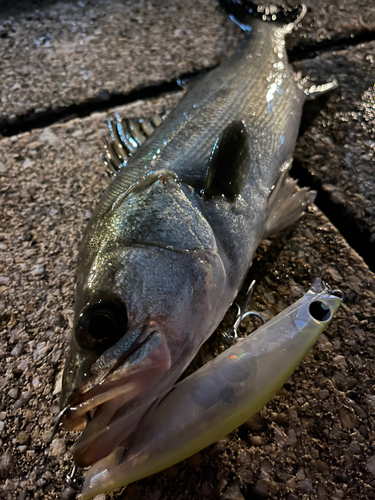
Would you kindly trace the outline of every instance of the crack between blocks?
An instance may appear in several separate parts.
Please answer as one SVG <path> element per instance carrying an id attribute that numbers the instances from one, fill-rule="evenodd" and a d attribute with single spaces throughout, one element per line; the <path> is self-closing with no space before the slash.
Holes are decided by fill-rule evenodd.
<path id="1" fill-rule="evenodd" d="M 48 109 L 44 112 L 38 113 L 33 109 L 18 117 L 16 122 L 10 124 L 6 117 L 0 117 L 0 136 L 7 137 L 60 123 L 66 122 L 74 118 L 83 118 L 97 112 L 105 112 L 112 108 L 133 103 L 139 100 L 146 100 L 159 98 L 168 93 L 181 92 L 182 88 L 179 82 L 192 80 L 202 74 L 212 70 L 215 66 L 203 70 L 181 75 L 178 79 L 168 82 L 161 82 L 148 86 L 139 87 L 125 94 L 105 94 L 105 99 L 101 98 L 99 90 L 97 97 L 89 99 L 82 103 Z M 321 42 L 314 46 L 299 46 L 288 52 L 290 62 L 317 57 L 321 54 L 336 50 L 341 50 L 375 40 L 375 31 L 365 31 L 351 37 L 341 37 L 334 40 Z"/>
<path id="2" fill-rule="evenodd" d="M 375 31 L 367 30 L 363 31 L 351 36 L 337 36 L 329 40 L 325 40 L 316 44 L 315 46 L 301 44 L 288 51 L 289 62 L 301 61 L 301 60 L 314 58 L 322 54 L 346 49 L 370 42 L 375 40 Z"/>
<path id="3" fill-rule="evenodd" d="M 144 87 L 137 88 L 126 94 L 109 94 L 104 99 L 100 97 L 100 91 L 98 96 L 78 104 L 73 104 L 65 107 L 49 108 L 44 112 L 38 114 L 31 110 L 19 117 L 15 123 L 9 124 L 6 118 L 0 118 L 0 137 L 10 137 L 25 132 L 30 132 L 35 129 L 47 127 L 59 123 L 65 123 L 76 118 L 84 118 L 98 112 L 105 112 L 112 108 L 133 103 L 140 100 L 143 101 L 160 98 L 169 93 L 177 92 L 181 92 L 182 90 L 177 81 L 172 82 L 167 82 Z"/>
<path id="4" fill-rule="evenodd" d="M 364 261 L 372 272 L 375 273 L 375 243 L 371 241 L 371 233 L 369 229 L 362 227 L 358 228 L 358 222 L 348 211 L 347 206 L 337 203 L 335 203 L 331 200 L 330 193 L 324 190 L 321 182 L 314 176 L 298 161 L 294 160 L 290 173 L 293 178 L 297 179 L 299 187 L 307 187 L 317 191 L 317 195 L 315 204 L 336 228 L 351 248 L 355 250 Z"/>

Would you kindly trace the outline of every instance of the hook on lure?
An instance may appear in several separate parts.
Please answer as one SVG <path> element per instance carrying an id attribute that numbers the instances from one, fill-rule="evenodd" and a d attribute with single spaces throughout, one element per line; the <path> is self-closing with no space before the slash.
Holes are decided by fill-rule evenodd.
<path id="1" fill-rule="evenodd" d="M 76 465 L 73 465 L 71 472 L 66 476 L 65 482 L 69 487 L 78 492 L 81 491 L 83 478 L 82 476 L 76 477 L 77 467 Z"/>
<path id="2" fill-rule="evenodd" d="M 81 490 L 83 477 L 76 477 L 77 467 L 76 465 L 73 465 L 71 472 L 67 474 L 65 481 L 68 486 L 74 490 L 78 492 Z M 50 443 L 59 431 L 64 417 L 72 408 L 68 405 L 58 414 L 55 422 L 53 428 L 49 441 Z M 87 421 L 91 420 L 89 414 L 87 414 Z"/>
<path id="3" fill-rule="evenodd" d="M 58 432 L 59 432 L 62 421 L 65 415 L 66 415 L 70 408 L 70 406 L 66 406 L 63 410 L 62 409 L 58 415 L 57 415 L 49 441 L 50 443 Z"/>
<path id="4" fill-rule="evenodd" d="M 326 282 L 324 282 L 325 287 L 326 287 L 330 294 L 338 297 L 341 301 L 342 303 L 345 299 L 345 294 L 339 289 L 332 289 L 332 287 Z"/>
<path id="5" fill-rule="evenodd" d="M 232 344 L 234 342 L 238 339 L 238 330 L 241 323 L 245 318 L 252 316 L 256 317 L 261 320 L 262 324 L 266 323 L 265 319 L 258 313 L 252 311 L 245 313 L 247 307 L 251 297 L 256 282 L 254 279 L 247 290 L 244 304 L 241 308 L 237 303 L 233 304 L 237 307 L 237 313 L 235 321 L 232 327 L 222 334 L 225 340 L 228 344 Z"/>
<path id="6" fill-rule="evenodd" d="M 232 304 L 237 307 L 237 312 L 235 320 L 233 326 L 228 329 L 227 331 L 222 334 L 226 342 L 230 344 L 238 340 L 238 330 L 241 323 L 244 319 L 250 316 L 253 316 L 259 319 L 264 325 L 267 321 L 258 313 L 252 311 L 245 313 L 247 307 L 249 302 L 256 282 L 253 280 L 250 285 L 247 291 L 244 304 L 242 308 L 236 303 Z M 324 282 L 325 287 L 326 287 L 330 294 L 336 296 L 343 302 L 345 298 L 345 293 L 338 289 L 334 289 L 326 282 Z"/>

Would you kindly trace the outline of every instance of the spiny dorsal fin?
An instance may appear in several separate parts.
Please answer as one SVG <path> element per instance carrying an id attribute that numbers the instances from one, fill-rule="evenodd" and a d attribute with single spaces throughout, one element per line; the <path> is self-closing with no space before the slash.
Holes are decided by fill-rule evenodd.
<path id="1" fill-rule="evenodd" d="M 243 184 L 249 170 L 250 162 L 250 156 L 247 131 L 244 125 L 241 121 L 232 121 L 224 130 L 217 139 L 214 146 L 210 157 L 208 169 L 206 177 L 204 192 L 204 198 L 208 198 L 220 195 L 224 195 L 228 200 L 233 200 L 236 195 L 240 193 Z"/>
<path id="2" fill-rule="evenodd" d="M 105 139 L 104 143 L 105 153 L 102 157 L 103 162 L 110 170 L 107 171 L 111 178 L 112 178 L 119 172 L 121 168 L 125 167 L 129 158 L 134 155 L 145 141 L 162 122 L 166 116 L 155 115 L 153 118 L 141 118 L 137 119 L 131 118 L 122 120 L 117 112 L 114 119 L 107 118 L 107 124 L 110 135 L 109 140 Z"/>

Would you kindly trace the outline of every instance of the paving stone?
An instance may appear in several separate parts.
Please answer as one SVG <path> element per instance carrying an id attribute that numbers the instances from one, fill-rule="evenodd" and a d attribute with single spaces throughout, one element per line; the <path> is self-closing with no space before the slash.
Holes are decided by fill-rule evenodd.
<path id="1" fill-rule="evenodd" d="M 131 486 L 121 495 L 112 492 L 104 498 L 164 498 L 198 499 L 201 491 L 217 498 L 235 484 L 237 497 L 266 493 L 270 500 L 301 498 L 370 498 L 375 488 L 373 362 L 375 351 L 375 276 L 324 216 L 314 207 L 297 224 L 261 245 L 248 278 L 257 278 L 253 307 L 267 317 L 276 314 L 299 297 L 317 275 L 344 291 L 347 299 L 331 326 L 285 385 L 255 419 L 263 425 L 246 425 L 201 453 L 201 468 L 185 462 L 174 468 L 175 475 L 159 474 Z M 53 415 L 57 414 L 59 374 L 63 365 L 73 316 L 75 261 L 79 240 L 97 199 L 109 181 L 100 161 L 102 134 L 105 130 L 105 114 L 99 114 L 0 140 L 0 280 L 2 342 L 0 346 L 0 402 L 3 452 L 0 458 L 0 498 L 73 498 L 73 492 L 65 490 L 64 479 L 71 467 L 65 457 L 77 436 L 64 432 L 58 453 L 49 443 Z M 220 62 L 236 47 L 241 37 L 237 28 L 215 9 L 211 0 L 196 2 L 193 7 L 175 2 L 51 2 L 30 3 L 14 0 L 0 15 L 0 48 L 2 60 L 2 105 L 0 116 L 16 117 L 29 111 L 69 105 L 159 82 Z M 296 67 L 322 81 L 336 76 L 340 88 L 307 109 L 307 121 L 295 153 L 300 163 L 316 176 L 335 203 L 345 207 L 364 229 L 373 228 L 371 106 L 371 73 L 374 63 L 374 41 L 298 63 Z M 302 30 L 291 37 L 290 47 L 311 46 L 373 29 L 370 2 L 312 2 Z M 147 116 L 173 108 L 180 96 L 174 95 L 157 100 L 141 102 L 119 109 L 121 116 Z M 202 349 L 194 366 L 224 350 L 219 336 L 215 334 Z M 11 397 L 15 392 L 23 397 L 17 401 Z"/>
<path id="2" fill-rule="evenodd" d="M 100 2 L 83 0 L 78 2 L 63 2 L 45 1 L 37 5 L 33 2 L 8 3 L 9 9 L 0 13 L 2 75 L 0 117 L 8 117 L 12 123 L 20 116 L 32 110 L 36 114 L 45 112 L 48 108 L 59 108 L 91 99 L 106 100 L 110 94 L 127 93 L 136 88 L 172 80 L 185 73 L 211 66 L 225 58 L 225 54 L 237 45 L 240 30 L 217 11 L 215 0 L 199 0 L 192 10 L 190 4 L 171 0 L 143 2 L 134 1 L 122 2 L 107 0 Z"/>
<path id="3" fill-rule="evenodd" d="M 191 72 L 212 66 L 226 58 L 238 45 L 242 37 L 241 32 L 216 5 L 215 0 L 196 0 L 192 9 L 190 2 L 153 0 L 149 2 L 104 0 L 100 2 L 85 0 L 77 2 L 47 0 L 36 3 L 30 0 L 18 1 L 3 0 L 0 15 L 0 56 L 2 63 L 2 83 L 0 87 L 0 118 L 14 124 L 19 116 L 27 115 L 32 116 L 82 102 L 107 100 L 110 95 L 125 94 L 136 88 L 161 83 Z M 300 30 L 293 34 L 288 43 L 289 48 L 314 46 L 368 32 L 375 29 L 375 14 L 370 2 L 310 0 L 307 13 Z"/>
<path id="4" fill-rule="evenodd" d="M 336 492 L 336 479 L 351 498 L 359 498 L 364 487 L 375 487 L 375 479 L 367 462 L 374 455 L 372 414 L 373 376 L 372 360 L 375 354 L 374 315 L 375 277 L 324 216 L 316 209 L 311 209 L 301 221 L 274 238 L 263 243 L 257 253 L 251 273 L 258 283 L 253 306 L 258 311 L 273 315 L 298 298 L 318 275 L 346 293 L 346 302 L 325 334 L 326 341 L 317 345 L 279 393 L 261 412 L 258 418 L 264 423 L 257 431 L 246 425 L 223 440 L 224 446 L 211 453 L 215 446 L 201 452 L 202 466 L 196 469 L 187 463 L 177 466 L 175 478 L 163 473 L 141 481 L 136 487 L 141 498 L 152 498 L 152 491 L 169 492 L 174 499 L 183 493 L 185 498 L 196 499 L 196 485 L 207 478 L 209 468 L 214 498 L 225 483 L 231 485 L 236 478 L 242 493 L 258 489 L 262 484 L 270 499 L 287 499 L 292 492 L 298 498 L 307 487 L 315 496 L 319 483 L 331 497 Z M 51 499 L 60 498 L 65 476 L 70 467 L 65 454 L 52 453 L 48 443 L 52 425 L 52 415 L 57 413 L 58 396 L 54 390 L 57 375 L 63 366 L 63 357 L 54 355 L 66 351 L 74 305 L 74 278 L 77 247 L 84 227 L 87 223 L 86 212 L 92 210 L 98 197 L 109 181 L 99 158 L 102 133 L 105 129 L 105 115 L 97 113 L 93 117 L 52 126 L 48 130 L 36 130 L 0 141 L 0 155 L 7 167 L 0 180 L 2 194 L 1 243 L 1 262 L 10 262 L 6 269 L 10 281 L 0 286 L 4 304 L 2 320 L 5 331 L 5 355 L 0 360 L 0 372 L 5 374 L 8 389 L 1 393 L 2 409 L 6 411 L 6 422 L 1 437 L 8 447 L 1 471 L 5 480 L 4 488 L 16 498 L 23 490 L 31 497 L 34 491 Z M 120 110 L 122 116 L 149 116 L 155 111 L 161 112 L 175 104 L 176 95 L 153 102 L 139 102 Z M 224 348 L 219 335 L 214 335 L 204 348 L 202 356 L 216 355 Z M 29 395 L 27 405 L 18 407 L 8 393 L 10 387 Z M 20 452 L 17 438 L 21 432 L 30 434 L 27 451 Z M 346 380 L 345 391 L 337 387 L 334 381 L 337 374 Z M 38 262 L 43 262 L 44 273 L 34 275 L 30 272 Z M 76 436 L 65 433 L 58 437 L 71 446 Z M 349 449 L 353 440 L 361 444 L 361 454 Z M 24 346 L 17 359 L 11 353 L 19 342 Z M 46 466 L 52 476 L 37 483 Z M 329 473 L 321 474 L 318 463 L 325 463 Z M 331 359 L 346 359 L 339 369 Z M 265 458 L 268 464 L 266 480 L 262 477 Z M 250 454 L 247 463 L 243 462 L 243 450 Z M 296 477 L 296 462 L 304 475 Z M 25 166 L 25 159 L 32 161 L 33 167 Z M 67 320 L 56 322 L 56 314 Z M 350 415 L 350 425 L 342 409 Z M 117 498 L 115 492 L 105 498 Z M 44 383 L 35 386 L 36 378 Z M 280 434 L 288 437 L 280 442 Z M 255 444 L 252 436 L 260 436 Z M 264 298 L 272 295 L 273 302 Z M 363 360 L 359 365 L 356 356 Z M 39 427 L 35 434 L 35 422 Z"/>
<path id="5" fill-rule="evenodd" d="M 375 13 L 371 1 L 361 0 L 357 2 L 350 0 L 309 0 L 304 2 L 307 6 L 308 10 L 305 18 L 301 24 L 301 29 L 294 33 L 293 39 L 289 44 L 289 48 L 296 47 L 305 48 L 309 50 L 314 46 L 325 45 L 329 42 L 340 40 L 344 38 L 351 38 L 356 35 L 365 33 L 369 34 L 374 31 L 375 23 Z"/>
<path id="6" fill-rule="evenodd" d="M 368 233 L 371 241 L 375 244 L 375 111 L 374 107 L 375 97 L 374 77 L 375 71 L 375 41 L 295 63 L 295 68 L 321 82 L 337 79 L 338 88 L 330 94 L 307 104 L 302 123 L 302 135 L 299 139 L 294 156 L 320 184 L 323 190 L 328 193 L 332 202 L 341 208 L 343 217 L 347 216 L 354 220 L 357 227 L 364 233 Z"/>

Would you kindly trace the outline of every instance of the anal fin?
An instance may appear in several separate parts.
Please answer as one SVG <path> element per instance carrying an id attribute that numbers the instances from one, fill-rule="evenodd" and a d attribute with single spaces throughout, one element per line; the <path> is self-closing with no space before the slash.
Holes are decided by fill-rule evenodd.
<path id="1" fill-rule="evenodd" d="M 107 123 L 110 138 L 104 141 L 104 145 L 105 153 L 102 157 L 105 166 L 109 168 L 108 173 L 112 179 L 126 164 L 129 158 L 135 154 L 146 140 L 151 136 L 153 132 L 162 122 L 165 117 L 157 115 L 151 118 L 142 118 L 136 119 L 134 118 L 122 119 L 117 112 L 114 119 L 108 118 Z"/>
<path id="2" fill-rule="evenodd" d="M 314 202 L 316 195 L 316 191 L 312 191 L 307 188 L 298 189 L 296 185 L 297 181 L 289 178 L 289 170 L 292 160 L 290 160 L 283 165 L 281 173 L 272 192 L 269 196 L 267 210 L 267 220 L 265 226 L 265 232 L 264 237 L 266 238 L 284 229 L 298 220 L 302 215 L 308 206 Z"/>

